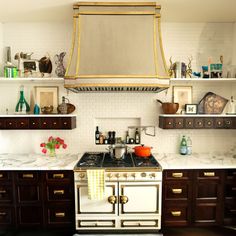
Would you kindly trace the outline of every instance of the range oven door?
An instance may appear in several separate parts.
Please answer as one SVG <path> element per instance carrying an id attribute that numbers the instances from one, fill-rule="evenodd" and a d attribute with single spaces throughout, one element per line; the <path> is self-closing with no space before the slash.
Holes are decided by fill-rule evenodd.
<path id="1" fill-rule="evenodd" d="M 116 182 L 112 182 L 106 183 L 105 190 L 105 195 L 103 200 L 92 200 L 88 199 L 88 191 L 87 182 L 75 182 L 75 190 L 76 190 L 75 194 L 76 210 L 76 214 L 83 215 L 83 216 L 88 215 L 88 216 L 95 215 L 99 216 L 100 215 L 105 216 L 105 215 L 109 216 L 116 215 L 118 214 L 116 204 L 118 200 L 117 198 L 118 194 L 117 190 L 118 190 L 117 184 Z"/>
<path id="2" fill-rule="evenodd" d="M 125 214 L 129 215 L 146 214 L 160 214 L 161 210 L 160 208 L 161 204 L 161 184 L 157 182 L 120 182 L 119 189 L 119 195 L 120 193 L 119 200 L 120 206 L 119 211 L 119 215 L 123 215 Z"/>

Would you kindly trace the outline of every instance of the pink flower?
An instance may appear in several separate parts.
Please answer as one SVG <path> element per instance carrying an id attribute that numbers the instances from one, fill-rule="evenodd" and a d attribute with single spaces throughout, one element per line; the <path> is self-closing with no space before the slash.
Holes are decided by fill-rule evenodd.
<path id="1" fill-rule="evenodd" d="M 67 144 L 63 144 L 62 146 L 64 150 L 65 149 L 67 148 Z"/>
<path id="2" fill-rule="evenodd" d="M 47 153 L 47 149 L 45 148 L 43 148 L 42 151 L 45 155 Z"/>
<path id="3" fill-rule="evenodd" d="M 59 149 L 60 145 L 59 144 L 55 144 L 55 148 L 58 149 Z"/>
<path id="4" fill-rule="evenodd" d="M 47 145 L 45 143 L 41 143 L 40 146 L 41 147 L 45 147 Z"/>

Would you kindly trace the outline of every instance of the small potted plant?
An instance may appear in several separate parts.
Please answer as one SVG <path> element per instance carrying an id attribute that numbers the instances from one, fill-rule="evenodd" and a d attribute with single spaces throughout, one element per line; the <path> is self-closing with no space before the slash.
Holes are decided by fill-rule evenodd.
<path id="1" fill-rule="evenodd" d="M 67 144 L 64 143 L 64 140 L 58 137 L 55 138 L 55 137 L 50 136 L 48 139 L 48 141 L 40 144 L 40 147 L 42 147 L 42 153 L 46 154 L 48 152 L 50 157 L 54 157 L 56 156 L 56 152 L 55 151 L 61 147 L 64 149 L 68 148 L 67 147 Z"/>

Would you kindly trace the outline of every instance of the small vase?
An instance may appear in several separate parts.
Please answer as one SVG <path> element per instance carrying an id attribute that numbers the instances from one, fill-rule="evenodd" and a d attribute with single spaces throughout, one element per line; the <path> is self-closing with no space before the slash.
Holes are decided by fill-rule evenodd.
<path id="1" fill-rule="evenodd" d="M 47 151 L 49 151 L 48 155 L 50 156 L 48 157 L 56 157 L 56 153 L 55 148 L 50 149 Z"/>

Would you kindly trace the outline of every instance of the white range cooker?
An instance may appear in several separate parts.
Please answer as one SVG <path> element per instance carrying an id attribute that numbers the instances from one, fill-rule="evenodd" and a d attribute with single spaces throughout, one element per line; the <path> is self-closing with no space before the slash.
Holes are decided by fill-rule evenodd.
<path id="1" fill-rule="evenodd" d="M 109 153 L 104 153 L 85 153 L 77 164 L 74 170 L 75 187 L 76 227 L 77 231 L 114 231 L 148 231 L 157 232 L 161 227 L 161 200 L 162 178 L 161 167 L 153 156 L 146 158 L 138 157 L 133 153 L 127 153 L 122 160 L 117 160 L 112 158 Z M 105 171 L 105 195 L 103 200 L 89 200 L 88 195 L 87 169 L 98 169 L 102 167 Z"/>

